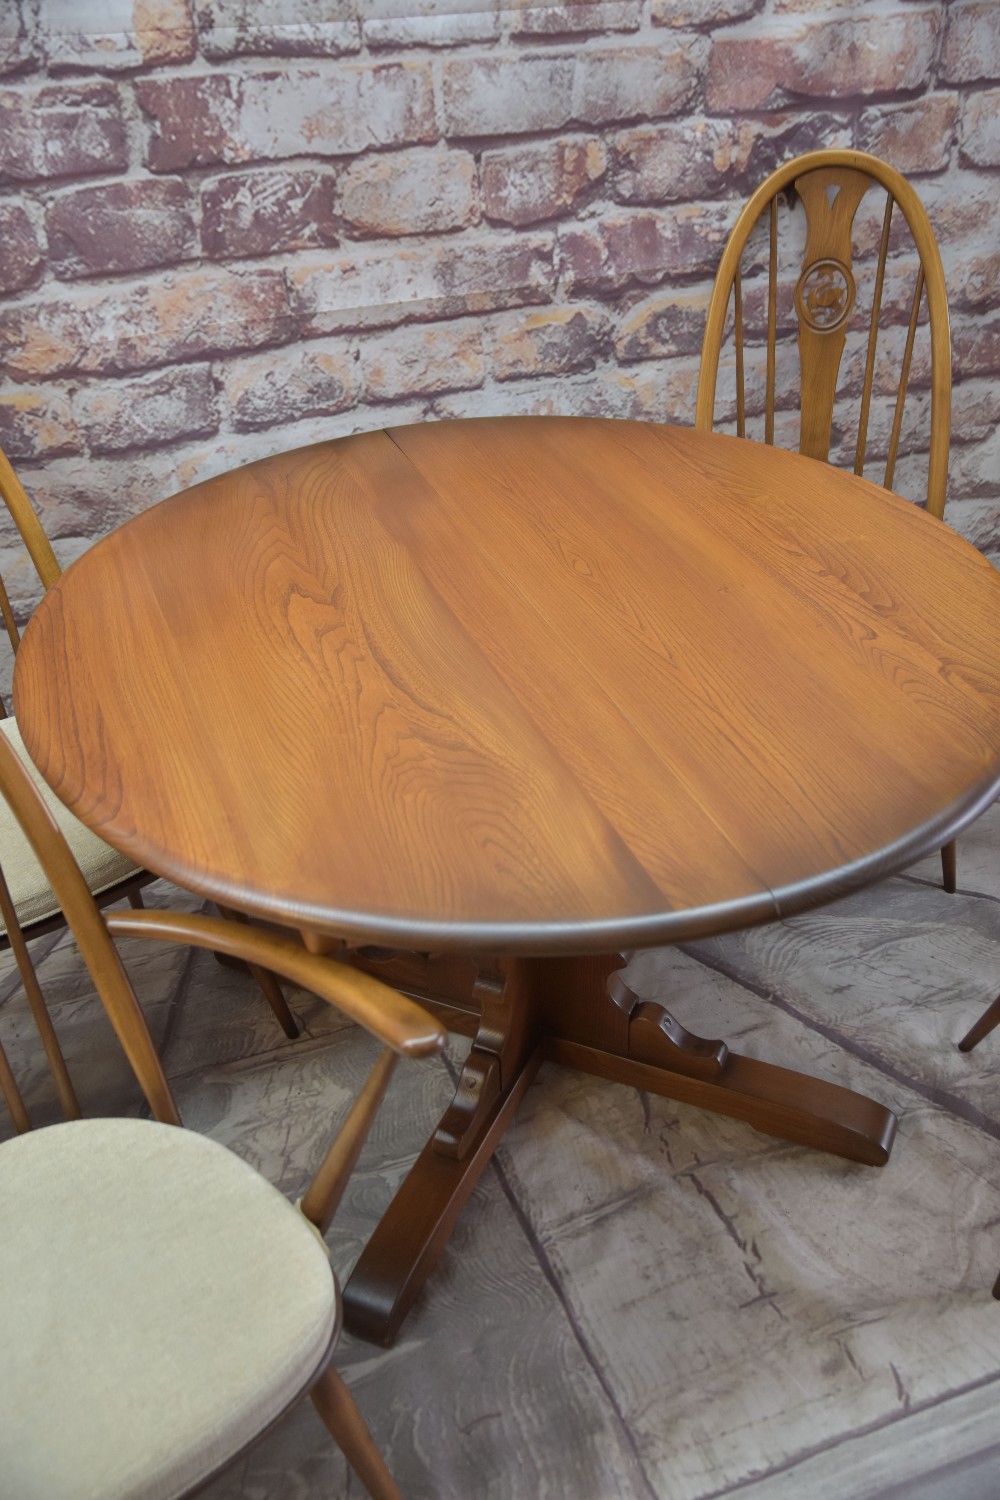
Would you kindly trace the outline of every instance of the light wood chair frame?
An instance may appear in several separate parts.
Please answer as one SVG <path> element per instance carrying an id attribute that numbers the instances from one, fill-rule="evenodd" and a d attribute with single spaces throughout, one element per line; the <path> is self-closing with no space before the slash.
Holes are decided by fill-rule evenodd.
<path id="1" fill-rule="evenodd" d="M 80 1106 L 58 1037 L 47 1008 L 27 942 L 66 927 L 64 912 L 57 912 L 35 922 L 19 923 L 6 881 L 0 873 L 0 906 L 7 932 L 0 935 L 0 952 L 12 950 L 65 1119 L 80 1118 Z M 5 454 L 0 449 L 0 496 L 10 515 L 43 587 L 47 592 L 62 573 L 44 529 L 21 482 Z M 287 1037 L 297 1037 L 299 1030 L 275 977 L 255 964 L 251 971 Z M 92 898 L 101 907 L 126 899 L 133 908 L 142 909 L 141 890 L 157 877 L 144 869 L 124 879 Z M 20 630 L 3 580 L 0 576 L 0 613 L 15 657 L 20 643 Z M 18 1094 L 17 1121 L 19 1131 L 31 1128 L 23 1100 Z M 0 697 L 0 718 L 8 717 L 6 707 Z"/>
<path id="2" fill-rule="evenodd" d="M 945 506 L 951 417 L 951 345 L 947 294 L 941 256 L 929 218 L 914 189 L 898 171 L 875 156 L 855 150 L 827 149 L 803 154 L 773 171 L 747 201 L 726 243 L 710 297 L 703 342 L 696 405 L 695 429 L 709 432 L 713 429 L 719 368 L 730 302 L 734 304 L 737 436 L 746 437 L 745 357 L 741 260 L 752 231 L 766 213 L 769 230 L 764 442 L 774 444 L 778 283 L 778 196 L 792 186 L 807 206 L 808 229 L 799 288 L 816 266 L 841 262 L 850 296 L 842 321 L 826 329 L 807 325 L 796 297 L 802 377 L 800 452 L 828 461 L 834 399 L 853 298 L 851 233 L 857 209 L 872 183 L 883 187 L 887 193 L 875 278 L 853 472 L 864 474 L 882 300 L 894 205 L 898 205 L 909 228 L 919 259 L 903 354 L 883 484 L 890 489 L 894 478 L 915 338 L 925 291 L 931 349 L 931 411 L 926 510 L 940 520 Z M 949 893 L 956 890 L 956 846 L 953 840 L 941 850 L 943 883 Z M 843 206 L 823 204 L 827 186 L 848 189 Z"/>
<path id="3" fill-rule="evenodd" d="M 370 976 L 308 951 L 297 940 L 237 922 L 198 914 L 137 910 L 101 914 L 57 824 L 12 747 L 0 737 L 0 787 L 53 886 L 108 1015 L 156 1119 L 180 1126 L 179 1113 L 140 1007 L 113 939 L 117 936 L 195 946 L 265 969 L 311 991 L 372 1034 L 383 1045 L 376 1061 L 301 1200 L 300 1210 L 322 1237 L 328 1230 L 400 1056 L 423 1057 L 441 1052 L 447 1041 L 447 1031 L 415 1002 Z M 308 1392 L 318 1412 L 370 1494 L 378 1500 L 400 1500 L 400 1494 L 346 1385 L 330 1363 L 340 1330 L 340 1293 L 337 1287 L 337 1322 L 324 1354 L 284 1410 L 288 1409 Z M 0 1089 L 14 1117 L 24 1108 L 9 1062 L 0 1045 Z M 234 1452 L 214 1473 L 220 1472 L 240 1456 Z M 215 1474 L 201 1477 L 191 1494 L 207 1483 Z M 273 1421 L 252 1439 L 255 1443 L 273 1425 Z"/>

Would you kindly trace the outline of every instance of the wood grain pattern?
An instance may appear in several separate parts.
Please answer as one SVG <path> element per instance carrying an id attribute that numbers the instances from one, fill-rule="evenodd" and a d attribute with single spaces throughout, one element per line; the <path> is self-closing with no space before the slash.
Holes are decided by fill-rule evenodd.
<path id="1" fill-rule="evenodd" d="M 935 521 L 872 485 L 797 456 L 714 435 L 639 424 L 572 419 L 501 419 L 406 428 L 324 444 L 246 467 L 157 506 L 93 548 L 52 589 L 23 637 L 14 686 L 27 747 L 53 787 L 85 822 L 142 863 L 228 905 L 318 932 L 435 951 L 595 952 L 747 925 L 868 883 L 942 842 L 987 803 L 1000 782 L 1000 581 L 979 554 Z"/>

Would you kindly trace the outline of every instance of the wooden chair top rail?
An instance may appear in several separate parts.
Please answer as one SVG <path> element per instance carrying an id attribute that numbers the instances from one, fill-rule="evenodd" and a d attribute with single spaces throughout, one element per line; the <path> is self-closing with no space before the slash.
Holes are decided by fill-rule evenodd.
<path id="1" fill-rule="evenodd" d="M 0 449 L 0 496 L 15 524 L 43 587 L 47 590 L 60 575 L 61 570 L 48 539 L 28 496 L 5 454 Z M 12 650 L 16 653 L 20 642 L 20 632 L 4 581 L 0 577 L 0 611 Z M 0 699 L 0 717 L 6 717 L 6 707 Z"/>

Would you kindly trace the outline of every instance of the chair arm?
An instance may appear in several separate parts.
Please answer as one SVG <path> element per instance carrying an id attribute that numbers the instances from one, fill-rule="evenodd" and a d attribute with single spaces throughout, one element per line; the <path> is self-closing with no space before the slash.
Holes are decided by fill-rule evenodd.
<path id="1" fill-rule="evenodd" d="M 131 910 L 104 914 L 105 923 L 112 936 L 156 939 L 213 950 L 275 972 L 292 983 L 308 989 L 374 1034 L 390 1048 L 403 1055 L 422 1056 L 442 1050 L 448 1034 L 421 1006 L 375 978 L 321 956 L 310 954 L 298 941 L 240 923 L 199 914 Z"/>

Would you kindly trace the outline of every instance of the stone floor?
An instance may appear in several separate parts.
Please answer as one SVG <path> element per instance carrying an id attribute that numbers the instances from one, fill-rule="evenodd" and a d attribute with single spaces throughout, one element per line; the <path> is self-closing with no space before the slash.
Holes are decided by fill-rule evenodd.
<path id="1" fill-rule="evenodd" d="M 1000 1031 L 966 1057 L 953 1044 L 1000 987 L 1000 803 L 959 841 L 959 895 L 942 893 L 936 857 L 877 889 L 797 920 L 688 948 L 644 953 L 634 961 L 634 988 L 670 999 L 686 1025 L 764 1056 L 870 1092 L 900 1114 L 899 1136 L 888 1167 L 867 1169 L 767 1138 L 738 1123 L 546 1065 L 463 1215 L 451 1245 L 394 1349 L 384 1353 L 345 1337 L 337 1360 L 407 1496 L 466 1500 L 688 1500 L 995 1500 L 1000 1493 L 1000 1305 L 989 1296 L 1000 1258 Z M 287 1043 L 247 980 L 202 954 L 123 944 L 188 1125 L 229 1144 L 294 1196 L 374 1051 L 367 1038 L 303 992 L 291 997 L 306 1034 Z M 337 1270 L 346 1271 L 446 1102 L 464 1044 L 457 1040 L 449 1060 L 401 1065 L 332 1236 Z M 38 941 L 41 975 L 87 1113 L 138 1110 L 136 1092 L 71 942 L 66 937 Z M 209 1500 L 294 1500 L 362 1494 L 307 1402 L 205 1493 Z M 52 1118 L 51 1088 L 7 957 L 0 973 L 0 1032 L 39 1123 Z M 151 889 L 157 905 L 191 901 L 164 884 Z"/>

